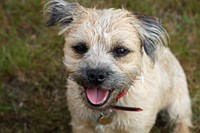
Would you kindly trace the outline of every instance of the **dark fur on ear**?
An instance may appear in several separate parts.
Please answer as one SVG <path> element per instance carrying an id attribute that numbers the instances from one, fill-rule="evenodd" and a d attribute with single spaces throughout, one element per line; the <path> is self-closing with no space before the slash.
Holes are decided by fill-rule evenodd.
<path id="1" fill-rule="evenodd" d="M 151 58 L 154 63 L 158 56 L 157 53 L 158 49 L 163 47 L 164 46 L 168 46 L 169 40 L 168 34 L 167 33 L 165 29 L 161 26 L 160 22 L 157 18 L 151 17 L 146 16 L 142 15 L 135 14 L 136 18 L 139 19 L 140 23 L 140 28 L 138 28 L 138 30 L 145 53 Z"/>
<path id="2" fill-rule="evenodd" d="M 51 0 L 45 4 L 44 7 L 43 11 L 44 15 L 44 16 L 46 19 L 46 25 L 49 26 L 53 26 L 57 24 L 58 24 L 63 27 L 63 26 L 67 26 L 73 21 L 73 17 L 76 13 L 76 11 L 79 6 L 79 4 L 77 3 L 72 3 L 66 2 L 63 0 Z"/>

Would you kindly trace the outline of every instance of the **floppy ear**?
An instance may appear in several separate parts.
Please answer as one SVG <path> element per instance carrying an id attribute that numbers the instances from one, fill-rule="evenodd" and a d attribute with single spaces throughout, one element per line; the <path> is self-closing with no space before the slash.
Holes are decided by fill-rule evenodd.
<path id="1" fill-rule="evenodd" d="M 168 35 L 166 31 L 161 25 L 158 19 L 153 17 L 150 17 L 142 15 L 135 14 L 136 17 L 140 22 L 138 30 L 139 34 L 142 44 L 143 47 L 145 52 L 151 59 L 154 63 L 157 58 L 159 50 L 162 50 L 159 48 L 165 47 L 163 46 L 168 46 L 169 40 L 169 39 Z"/>
<path id="2" fill-rule="evenodd" d="M 43 10 L 44 16 L 46 21 L 46 25 L 49 26 L 53 26 L 59 24 L 57 25 L 61 26 L 61 29 L 63 29 L 70 25 L 74 20 L 80 10 L 78 9 L 82 7 L 77 3 L 72 3 L 66 2 L 63 0 L 51 0 L 45 4 Z"/>

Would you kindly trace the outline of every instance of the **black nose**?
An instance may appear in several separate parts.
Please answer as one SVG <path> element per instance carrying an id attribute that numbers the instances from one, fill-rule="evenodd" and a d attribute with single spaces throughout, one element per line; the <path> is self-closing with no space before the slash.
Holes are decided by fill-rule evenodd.
<path id="1" fill-rule="evenodd" d="M 88 70 L 87 73 L 88 80 L 89 80 L 91 84 L 98 85 L 104 82 L 107 77 L 107 75 L 106 71 L 101 70 L 97 69 L 90 69 L 92 70 Z"/>

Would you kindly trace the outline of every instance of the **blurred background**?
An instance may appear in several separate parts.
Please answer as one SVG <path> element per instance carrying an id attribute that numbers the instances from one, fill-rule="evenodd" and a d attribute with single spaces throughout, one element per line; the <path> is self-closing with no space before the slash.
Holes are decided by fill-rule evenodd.
<path id="1" fill-rule="evenodd" d="M 63 37 L 58 37 L 56 28 L 49 28 L 45 27 L 42 12 L 42 8 L 44 1 L 40 0 L 0 0 L 0 133 L 70 133 L 70 128 L 69 124 L 70 118 L 67 108 L 65 95 L 66 73 L 62 62 L 63 50 L 62 50 L 64 41 Z M 170 47 L 182 65 L 186 73 L 192 102 L 193 114 L 193 122 L 194 126 L 192 130 L 195 133 L 200 133 L 200 2 L 197 0 L 168 0 L 166 1 L 154 0 L 83 0 L 75 0 L 83 5 L 89 7 L 108 8 L 112 7 L 121 9 L 122 5 L 131 11 L 157 17 L 161 19 L 163 25 L 170 35 Z M 160 127 L 159 122 L 154 128 L 152 133 L 169 133 L 171 130 L 169 125 Z"/>

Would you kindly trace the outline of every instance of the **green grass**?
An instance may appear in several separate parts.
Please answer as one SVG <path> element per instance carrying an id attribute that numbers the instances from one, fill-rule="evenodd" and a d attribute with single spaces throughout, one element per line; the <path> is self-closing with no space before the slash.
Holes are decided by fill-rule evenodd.
<path id="1" fill-rule="evenodd" d="M 36 0 L 28 1 L 24 0 L 5 0 L 0 2 L 0 59 L 0 132 L 5 133 L 36 133 L 43 132 L 62 133 L 69 132 L 70 128 L 69 124 L 70 118 L 69 114 L 67 110 L 65 94 L 65 80 L 66 76 L 62 59 L 63 53 L 62 49 L 64 41 L 62 37 L 58 37 L 56 29 L 47 29 L 44 25 L 42 14 L 42 0 Z M 164 26 L 170 34 L 170 47 L 182 64 L 187 75 L 189 86 L 189 90 L 192 98 L 194 115 L 193 116 L 193 133 L 200 133 L 200 64 L 200 38 L 199 40 L 200 32 L 200 2 L 193 0 L 189 1 L 185 0 L 180 1 L 176 0 L 160 1 L 155 2 L 154 0 L 134 0 L 136 1 L 128 0 L 112 0 L 108 1 L 98 0 L 79 0 L 79 2 L 86 6 L 91 7 L 95 6 L 100 8 L 111 7 L 120 8 L 122 5 L 132 11 L 158 17 L 161 18 Z M 168 133 L 167 129 L 154 127 L 152 132 L 159 133 Z"/>

